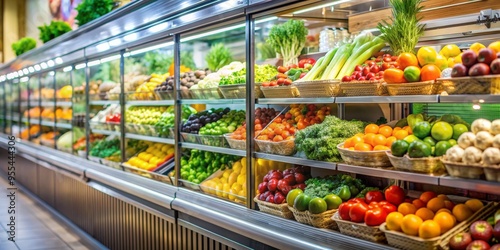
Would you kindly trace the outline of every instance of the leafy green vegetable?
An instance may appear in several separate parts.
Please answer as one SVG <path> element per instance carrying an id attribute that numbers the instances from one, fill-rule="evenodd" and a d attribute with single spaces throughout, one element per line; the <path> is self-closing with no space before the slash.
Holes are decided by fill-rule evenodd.
<path id="1" fill-rule="evenodd" d="M 90 156 L 93 156 L 101 158 L 105 158 L 113 155 L 120 152 L 120 139 L 116 138 L 115 139 L 109 140 L 103 140 L 95 142 L 95 143 L 92 147 L 89 153 Z"/>
<path id="2" fill-rule="evenodd" d="M 79 12 L 75 18 L 79 26 L 81 26 L 98 18 L 112 11 L 115 4 L 114 0 L 83 0 L 75 9 Z"/>
<path id="3" fill-rule="evenodd" d="M 12 44 L 12 48 L 17 56 L 18 56 L 26 52 L 35 48 L 36 46 L 36 40 L 33 38 L 29 37 L 25 37 Z"/>
<path id="4" fill-rule="evenodd" d="M 229 64 L 233 59 L 230 52 L 228 48 L 226 48 L 222 43 L 218 43 L 214 45 L 213 45 L 205 58 L 206 61 L 210 70 L 214 72 L 218 70 L 224 66 Z"/>
<path id="5" fill-rule="evenodd" d="M 273 26 L 270 31 L 267 41 L 274 49 L 282 55 L 283 59 L 283 65 L 296 64 L 298 63 L 298 57 L 301 53 L 302 50 L 305 45 L 306 39 L 308 32 L 307 28 L 305 26 L 303 21 L 292 19 L 282 24 Z"/>
<path id="6" fill-rule="evenodd" d="M 315 160 L 333 162 L 339 162 L 342 160 L 337 148 L 337 145 L 343 142 L 348 138 L 354 136 L 355 134 L 363 132 L 365 124 L 360 121 L 350 121 L 342 120 L 334 116 L 326 116 L 322 124 L 315 124 L 297 132 L 295 142 L 297 149 L 304 152 L 307 158 Z"/>
<path id="7" fill-rule="evenodd" d="M 263 42 L 256 44 L 258 55 L 259 60 L 265 60 L 269 58 L 275 58 L 276 56 L 276 52 L 274 48 L 270 45 L 266 43 Z"/>
<path id="8" fill-rule="evenodd" d="M 220 169 L 222 170 L 228 168 L 232 167 L 233 163 L 241 159 L 242 158 L 237 156 L 231 155 L 227 155 L 218 153 L 206 152 L 192 149 L 189 156 L 185 155 L 181 158 L 181 162 L 180 175 L 182 179 L 198 184 L 205 180 L 208 177 Z"/>
<path id="9" fill-rule="evenodd" d="M 45 43 L 59 36 L 72 30 L 70 26 L 66 22 L 62 21 L 50 21 L 52 22 L 48 25 L 44 25 L 37 27 L 40 31 L 40 33 L 39 38 Z"/>
<path id="10" fill-rule="evenodd" d="M 276 68 L 276 67 L 266 64 L 268 65 L 255 65 L 255 82 L 257 83 L 264 82 L 268 81 L 276 76 L 278 72 Z M 246 68 L 244 68 L 240 70 L 232 73 L 231 75 L 222 77 L 219 83 L 219 85 L 226 85 L 241 84 L 246 83 Z"/>
<path id="11" fill-rule="evenodd" d="M 312 178 L 305 181 L 306 187 L 304 193 L 312 197 L 323 197 L 329 194 L 335 194 L 339 196 L 344 200 L 347 200 L 352 197 L 356 196 L 360 192 L 356 190 L 364 190 L 365 186 L 360 179 L 353 178 L 352 176 L 343 174 L 339 174 L 334 176 L 318 177 Z"/>

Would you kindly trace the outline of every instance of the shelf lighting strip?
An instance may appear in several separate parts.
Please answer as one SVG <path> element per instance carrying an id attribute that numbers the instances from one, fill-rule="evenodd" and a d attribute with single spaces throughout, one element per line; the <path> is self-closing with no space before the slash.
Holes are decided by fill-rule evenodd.
<path id="1" fill-rule="evenodd" d="M 327 4 L 324 4 L 317 6 L 312 7 L 300 10 L 294 12 L 291 14 L 299 14 L 307 12 L 314 10 L 323 8 L 328 7 L 333 7 L 335 5 L 343 3 L 349 2 L 352 0 L 339 0 L 341 1 L 331 2 Z"/>

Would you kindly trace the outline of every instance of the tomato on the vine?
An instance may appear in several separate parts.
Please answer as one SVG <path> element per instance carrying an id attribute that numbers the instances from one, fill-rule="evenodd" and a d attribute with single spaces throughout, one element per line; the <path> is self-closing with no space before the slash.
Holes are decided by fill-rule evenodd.
<path id="1" fill-rule="evenodd" d="M 385 222 L 386 218 L 388 214 L 385 210 L 379 207 L 377 207 L 367 210 L 364 219 L 365 223 L 369 226 L 378 226 Z"/>
<path id="2" fill-rule="evenodd" d="M 405 194 L 403 189 L 398 186 L 394 185 L 391 186 L 385 190 L 385 197 L 388 202 L 396 206 L 400 206 L 399 205 L 404 202 L 405 198 Z"/>

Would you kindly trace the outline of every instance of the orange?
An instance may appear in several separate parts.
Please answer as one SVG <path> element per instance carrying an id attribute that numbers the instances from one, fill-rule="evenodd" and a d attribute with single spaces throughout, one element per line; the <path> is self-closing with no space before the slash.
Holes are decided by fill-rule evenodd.
<path id="1" fill-rule="evenodd" d="M 356 135 L 351 138 L 352 140 L 353 146 L 358 143 L 360 142 L 364 142 L 364 138 L 363 140 L 364 135 Z"/>
<path id="2" fill-rule="evenodd" d="M 373 145 L 373 141 L 374 141 L 376 135 L 373 133 L 367 133 L 363 138 L 365 143 L 369 143 L 367 144 Z"/>
<path id="3" fill-rule="evenodd" d="M 399 212 L 404 215 L 413 214 L 417 211 L 416 207 L 412 204 L 407 202 L 404 202 L 398 206 L 398 212 Z"/>
<path id="4" fill-rule="evenodd" d="M 437 237 L 441 234 L 441 229 L 439 225 L 439 224 L 432 220 L 427 220 L 423 222 L 419 228 L 419 237 L 424 239 L 428 239 L 432 238 Z"/>
<path id="5" fill-rule="evenodd" d="M 373 146 L 380 145 L 385 146 L 387 142 L 387 138 L 384 135 L 380 134 L 376 134 L 374 137 L 373 142 Z"/>
<path id="6" fill-rule="evenodd" d="M 440 77 L 441 75 L 441 71 L 439 67 L 433 64 L 429 64 L 422 67 L 421 72 L 421 81 L 429 81 L 434 80 Z"/>
<path id="7" fill-rule="evenodd" d="M 348 148 L 354 146 L 355 144 L 353 142 L 353 138 L 351 138 L 347 139 L 344 143 L 344 148 Z"/>
<path id="8" fill-rule="evenodd" d="M 428 46 L 424 46 L 419 49 L 417 53 L 417 58 L 420 65 L 421 66 L 422 66 L 435 63 L 437 55 L 438 55 L 434 48 Z"/>
<path id="9" fill-rule="evenodd" d="M 406 137 L 408 136 L 408 132 L 405 130 L 399 130 L 394 134 L 394 138 L 395 136 L 397 140 L 402 140 Z"/>
<path id="10" fill-rule="evenodd" d="M 386 146 L 389 147 L 391 147 L 393 142 L 397 140 L 397 138 L 393 136 L 391 136 L 387 138 Z"/>
<path id="11" fill-rule="evenodd" d="M 421 208 L 426 207 L 426 202 L 425 204 L 422 200 L 418 199 L 416 199 L 412 201 L 412 203 L 417 209 Z"/>
<path id="12" fill-rule="evenodd" d="M 354 147 L 349 147 L 348 150 L 354 151 L 355 150 Z"/>
<path id="13" fill-rule="evenodd" d="M 467 206 L 464 204 L 459 204 L 455 206 L 452 211 L 453 214 L 456 218 L 458 222 L 461 222 L 466 220 L 472 216 L 473 214 L 472 210 Z"/>
<path id="14" fill-rule="evenodd" d="M 384 81 L 386 81 L 388 83 L 405 83 L 406 81 L 405 77 L 404 79 L 404 71 L 396 68 L 389 68 L 384 71 Z"/>
<path id="15" fill-rule="evenodd" d="M 405 53 L 407 52 L 400 54 L 397 59 L 397 62 L 402 70 L 409 66 L 416 66 L 418 67 L 419 65 L 417 57 L 412 53 Z"/>
<path id="16" fill-rule="evenodd" d="M 420 196 L 420 200 L 421 200 L 425 203 L 427 204 L 431 199 L 437 197 L 437 196 L 434 192 L 430 191 L 425 191 L 427 192 L 423 192 Z"/>
<path id="17" fill-rule="evenodd" d="M 390 150 L 390 147 L 388 147 L 384 145 L 377 145 L 372 149 L 375 151 L 381 151 Z"/>
<path id="18" fill-rule="evenodd" d="M 412 130 L 410 126 L 406 126 L 402 128 L 402 129 L 407 131 L 409 135 L 413 134 Z"/>
<path id="19" fill-rule="evenodd" d="M 418 233 L 419 229 L 420 226 L 423 222 L 421 218 L 413 214 L 409 214 L 405 216 L 404 216 L 402 221 L 401 224 L 401 228 L 404 233 L 408 235 L 410 235 L 417 236 L 419 232 Z"/>
<path id="20" fill-rule="evenodd" d="M 443 208 L 439 210 L 434 214 L 442 213 L 440 212 L 445 212 L 451 214 L 452 214 L 451 210 L 450 210 L 446 208 Z"/>
<path id="21" fill-rule="evenodd" d="M 427 208 L 423 207 L 417 210 L 415 214 L 416 215 L 421 218 L 421 219 L 425 221 L 426 220 L 432 220 L 434 217 L 434 212 Z"/>
<path id="22" fill-rule="evenodd" d="M 451 211 L 453 210 L 451 209 L 453 209 L 455 205 L 452 201 L 448 200 L 444 200 L 445 208 Z"/>
<path id="23" fill-rule="evenodd" d="M 373 148 L 370 144 L 364 143 L 357 143 L 354 147 L 355 150 L 358 151 L 372 151 L 373 149 Z"/>
<path id="24" fill-rule="evenodd" d="M 449 198 L 444 194 L 440 194 L 436 197 L 443 199 L 444 200 L 449 200 Z"/>
<path id="25" fill-rule="evenodd" d="M 444 200 L 436 197 L 437 198 L 432 198 L 427 204 L 427 208 L 428 208 L 434 212 L 436 212 L 440 209 L 445 207 Z"/>
<path id="26" fill-rule="evenodd" d="M 401 231 L 401 225 L 404 215 L 398 212 L 391 212 L 386 218 L 386 225 L 387 229 L 395 231 Z"/>
<path id="27" fill-rule="evenodd" d="M 455 217 L 449 213 L 443 212 L 435 215 L 433 219 L 439 225 L 441 229 L 441 234 L 442 234 L 446 232 L 455 226 L 456 222 Z"/>
<path id="28" fill-rule="evenodd" d="M 367 134 L 369 133 L 378 134 L 379 132 L 379 126 L 375 124 L 370 124 L 366 126 L 364 131 L 366 135 Z"/>
<path id="29" fill-rule="evenodd" d="M 484 206 L 482 202 L 480 200 L 476 199 L 470 199 L 465 202 L 465 205 L 473 211 L 471 212 L 475 212 L 479 210 Z"/>
<path id="30" fill-rule="evenodd" d="M 387 138 L 391 136 L 392 134 L 393 129 L 389 126 L 380 126 L 378 133 L 383 135 Z"/>

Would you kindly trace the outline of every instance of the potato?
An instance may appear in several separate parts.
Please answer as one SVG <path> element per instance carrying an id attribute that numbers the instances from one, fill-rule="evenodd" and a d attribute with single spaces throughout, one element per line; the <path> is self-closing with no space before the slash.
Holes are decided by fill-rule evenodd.
<path id="1" fill-rule="evenodd" d="M 470 146 L 474 145 L 475 139 L 476 139 L 476 135 L 474 133 L 470 132 L 465 132 L 458 138 L 457 143 L 462 149 L 465 149 Z"/>
<path id="2" fill-rule="evenodd" d="M 474 121 L 471 126 L 471 131 L 475 134 L 476 134 L 481 131 L 487 131 L 489 132 L 491 128 L 491 123 L 489 120 L 483 119 L 478 119 Z"/>
<path id="3" fill-rule="evenodd" d="M 500 149 L 492 147 L 488 147 L 490 148 L 485 149 L 482 155 L 482 158 L 483 164 L 490 166 L 492 165 L 496 165 L 500 163 Z"/>
<path id="4" fill-rule="evenodd" d="M 453 162 L 462 162 L 464 151 L 460 146 L 456 145 L 447 150 L 446 155 L 447 160 Z"/>
<path id="5" fill-rule="evenodd" d="M 500 150 L 500 134 L 498 134 L 494 136 L 493 141 L 493 147 L 499 148 Z"/>
<path id="6" fill-rule="evenodd" d="M 497 135 L 500 134 L 500 119 L 498 119 L 494 120 L 491 124 L 491 131 L 490 131 L 493 135 Z"/>
<path id="7" fill-rule="evenodd" d="M 464 163 L 469 164 L 476 164 L 481 162 L 482 158 L 482 151 L 476 147 L 470 146 L 471 147 L 467 147 L 464 151 L 463 160 Z"/>
<path id="8" fill-rule="evenodd" d="M 494 137 L 490 134 L 490 132 L 485 131 L 481 131 L 476 134 L 476 138 L 473 145 L 479 149 L 484 150 L 487 148 L 492 146 Z"/>

